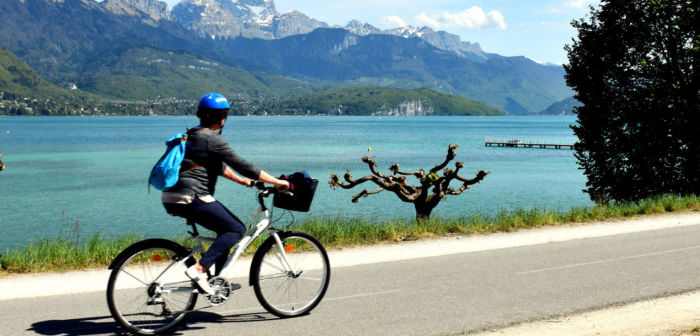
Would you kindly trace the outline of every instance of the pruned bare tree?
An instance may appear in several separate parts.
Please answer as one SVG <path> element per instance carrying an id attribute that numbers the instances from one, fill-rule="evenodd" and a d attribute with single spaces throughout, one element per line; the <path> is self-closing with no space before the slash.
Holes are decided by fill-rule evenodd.
<path id="1" fill-rule="evenodd" d="M 458 146 L 450 143 L 445 161 L 431 169 L 426 173 L 424 169 L 413 171 L 401 171 L 398 164 L 394 164 L 389 167 L 390 175 L 384 174 L 377 171 L 377 165 L 373 157 L 364 156 L 361 160 L 369 166 L 371 174 L 358 179 L 353 179 L 348 170 L 344 176 L 344 182 L 337 175 L 332 174 L 329 183 L 332 188 L 340 187 L 344 189 L 350 189 L 366 182 L 372 182 L 380 187 L 374 191 L 365 189 L 353 196 L 352 202 L 357 203 L 360 198 L 379 193 L 385 190 L 393 192 L 404 202 L 413 203 L 416 211 L 416 217 L 417 221 L 428 219 L 432 211 L 442 199 L 449 195 L 460 195 L 472 185 L 481 182 L 488 173 L 481 169 L 472 180 L 459 175 L 459 171 L 464 167 L 463 162 L 455 162 L 455 169 L 445 168 L 456 156 L 455 152 Z M 408 185 L 406 176 L 413 176 L 418 179 L 419 185 Z M 462 182 L 461 187 L 454 189 L 449 186 L 454 179 Z M 442 176 L 437 174 L 442 170 Z"/>

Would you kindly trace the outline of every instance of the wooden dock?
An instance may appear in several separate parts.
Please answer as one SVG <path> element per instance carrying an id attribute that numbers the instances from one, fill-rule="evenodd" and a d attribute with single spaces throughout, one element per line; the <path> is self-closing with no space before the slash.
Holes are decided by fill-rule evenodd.
<path id="1" fill-rule="evenodd" d="M 507 139 L 505 138 L 501 138 L 485 137 L 485 146 L 492 147 L 492 146 L 501 147 L 511 147 L 534 148 L 544 148 L 567 149 L 574 149 L 574 144 L 570 143 L 566 143 L 551 141 L 543 141 L 537 140 L 535 141 L 527 139 L 525 140 L 520 140 L 516 138 Z"/>

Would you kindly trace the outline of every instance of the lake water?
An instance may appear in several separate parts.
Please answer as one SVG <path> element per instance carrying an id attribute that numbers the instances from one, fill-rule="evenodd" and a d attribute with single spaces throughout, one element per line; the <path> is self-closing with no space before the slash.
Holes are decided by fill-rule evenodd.
<path id="1" fill-rule="evenodd" d="M 574 142 L 575 138 L 569 126 L 576 120 L 572 117 L 229 117 L 223 135 L 238 154 L 274 175 L 304 170 L 319 180 L 317 195 L 308 214 L 295 213 L 297 220 L 309 214 L 316 216 L 367 217 L 385 219 L 415 217 L 413 205 L 402 202 L 388 191 L 362 199 L 356 204 L 351 203 L 351 197 L 363 188 L 330 190 L 327 182 L 331 173 L 342 175 L 348 168 L 356 178 L 370 173 L 360 157 L 371 154 L 384 172 L 392 163 L 399 163 L 403 170 L 423 168 L 427 170 L 443 161 L 450 143 L 459 144 L 456 161 L 464 161 L 461 176 L 471 178 L 481 169 L 492 172 L 481 183 L 459 196 L 452 196 L 441 202 L 433 214 L 442 217 L 456 217 L 478 213 L 491 215 L 503 210 L 526 208 L 566 209 L 591 203 L 583 190 L 586 179 L 578 168 L 572 151 L 559 149 L 484 147 L 485 136 Z M 164 139 L 197 124 L 196 117 L 0 117 L 0 151 L 7 170 L 0 173 L 0 253 L 6 249 L 25 245 L 30 239 L 57 236 L 78 220 L 82 238 L 96 233 L 112 236 L 128 232 L 156 236 L 168 236 L 185 232 L 184 220 L 166 215 L 160 203 L 160 191 L 147 189 L 147 177 L 151 167 L 164 150 Z M 221 179 L 215 197 L 246 221 L 256 206 L 254 191 Z"/>

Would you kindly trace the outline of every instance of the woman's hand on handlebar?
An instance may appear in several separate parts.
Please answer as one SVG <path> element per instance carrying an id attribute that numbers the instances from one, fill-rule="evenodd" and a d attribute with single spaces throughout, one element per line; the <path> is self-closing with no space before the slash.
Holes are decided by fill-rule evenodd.
<path id="1" fill-rule="evenodd" d="M 285 180 L 279 179 L 269 174 L 263 170 L 261 170 L 259 176 L 258 180 L 266 183 L 273 184 L 275 187 L 279 192 L 283 192 L 288 191 L 290 187 L 289 182 Z"/>
<path id="2" fill-rule="evenodd" d="M 241 182 L 239 183 L 249 188 L 252 188 L 254 185 L 256 181 L 249 178 L 243 178 Z"/>
<path id="3" fill-rule="evenodd" d="M 251 179 L 246 177 L 242 177 L 235 173 L 232 169 L 227 166 L 224 171 L 222 175 L 223 177 L 228 179 L 232 181 L 247 187 L 252 187 L 255 181 Z"/>
<path id="4" fill-rule="evenodd" d="M 280 192 L 284 192 L 289 190 L 290 188 L 289 181 L 278 179 L 276 184 L 275 182 L 275 188 Z"/>
<path id="5" fill-rule="evenodd" d="M 289 190 L 290 186 L 289 187 L 289 182 L 285 180 L 278 180 L 273 184 L 275 185 L 275 189 L 279 192 L 284 192 Z M 252 180 L 250 180 L 250 184 L 248 186 L 252 188 L 256 188 L 260 190 L 265 190 L 266 188 L 264 182 L 260 181 Z"/>

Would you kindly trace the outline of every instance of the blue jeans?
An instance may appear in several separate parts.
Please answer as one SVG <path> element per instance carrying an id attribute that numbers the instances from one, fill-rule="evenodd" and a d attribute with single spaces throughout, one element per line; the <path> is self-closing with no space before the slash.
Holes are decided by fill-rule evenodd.
<path id="1" fill-rule="evenodd" d="M 246 228 L 238 218 L 225 207 L 217 201 L 206 203 L 196 197 L 191 204 L 181 204 L 163 203 L 164 207 L 169 214 L 185 218 L 189 221 L 197 223 L 208 229 L 217 233 L 217 237 L 211 246 L 204 254 L 199 262 L 203 266 L 209 269 L 212 265 L 216 264 L 216 274 L 218 275 L 226 261 L 230 250 L 246 233 Z"/>

